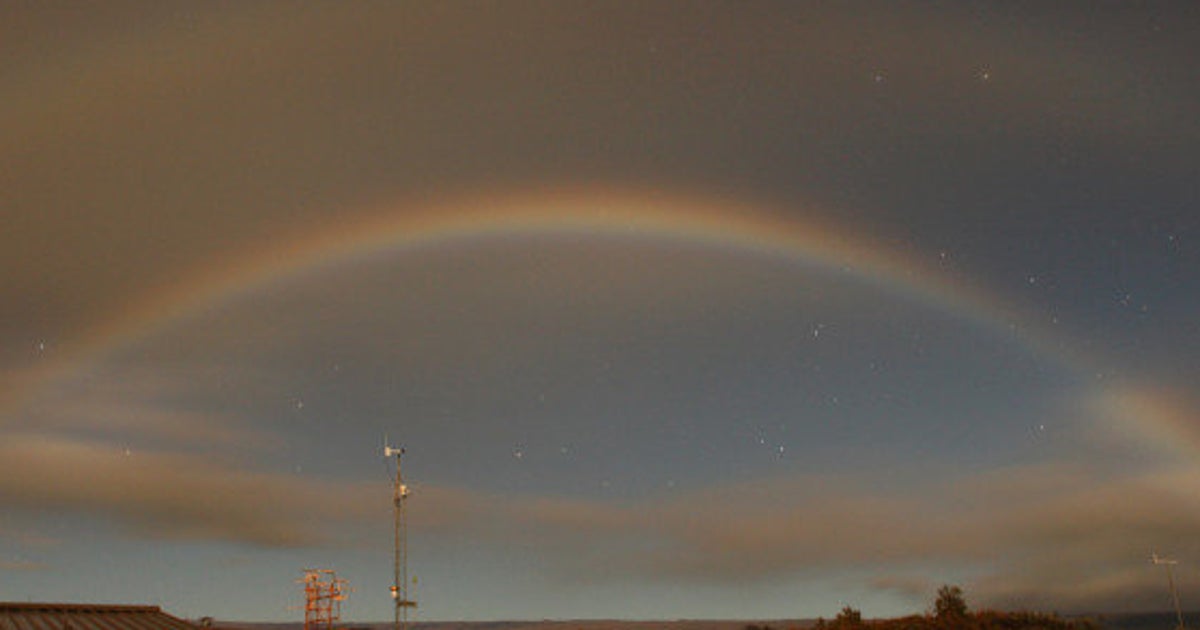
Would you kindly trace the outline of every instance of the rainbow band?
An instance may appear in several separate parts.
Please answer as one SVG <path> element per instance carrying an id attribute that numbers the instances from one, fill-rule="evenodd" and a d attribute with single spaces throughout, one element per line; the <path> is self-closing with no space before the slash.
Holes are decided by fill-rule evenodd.
<path id="1" fill-rule="evenodd" d="M 179 323 L 210 306 L 237 298 L 282 278 L 400 248 L 434 247 L 473 239 L 564 234 L 607 235 L 682 242 L 712 248 L 808 264 L 846 274 L 890 292 L 900 294 L 1002 334 L 1013 335 L 1033 353 L 1073 369 L 1081 362 L 1065 353 L 1064 345 L 1032 322 L 1034 318 L 984 292 L 925 263 L 858 236 L 816 222 L 784 219 L 759 207 L 722 200 L 604 190 L 573 190 L 528 195 L 474 197 L 417 209 L 391 203 L 390 211 L 367 213 L 368 218 L 334 230 L 324 230 L 316 238 L 302 238 L 217 267 L 209 267 L 169 290 L 151 296 L 86 335 L 83 342 L 64 349 L 59 360 L 26 376 L 14 390 L 32 393 L 113 351 Z M 21 402 L 12 392 L 0 401 L 11 409 Z"/>
<path id="2" fill-rule="evenodd" d="M 600 193 L 561 192 L 502 199 L 483 197 L 434 206 L 419 212 L 411 209 L 392 210 L 311 239 L 301 239 L 230 264 L 182 283 L 179 289 L 153 297 L 131 311 L 131 316 L 115 322 L 97 335 L 119 345 L 169 325 L 207 305 L 232 299 L 279 279 L 334 264 L 365 258 L 382 252 L 440 246 L 461 241 L 562 234 L 597 235 L 677 241 L 704 247 L 805 263 L 848 274 L 860 280 L 908 297 L 1003 333 L 1018 325 L 1027 341 L 1038 346 L 1040 332 L 1029 315 L 918 260 L 898 254 L 887 247 L 813 221 L 784 220 L 749 205 L 688 198 L 606 192 Z"/>

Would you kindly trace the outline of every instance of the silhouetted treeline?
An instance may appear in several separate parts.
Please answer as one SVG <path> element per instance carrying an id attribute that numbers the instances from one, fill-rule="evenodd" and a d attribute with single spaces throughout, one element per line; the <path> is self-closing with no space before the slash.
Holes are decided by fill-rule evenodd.
<path id="1" fill-rule="evenodd" d="M 1096 630 L 1100 627 L 1091 620 L 1065 619 L 1053 614 L 1027 612 L 969 611 L 960 588 L 953 586 L 943 586 L 939 591 L 931 612 L 923 615 L 913 615 L 892 619 L 864 620 L 859 610 L 847 606 L 832 620 L 818 619 L 815 629 L 823 630 L 1062 630 Z M 772 630 L 768 627 L 750 625 L 745 630 Z"/>

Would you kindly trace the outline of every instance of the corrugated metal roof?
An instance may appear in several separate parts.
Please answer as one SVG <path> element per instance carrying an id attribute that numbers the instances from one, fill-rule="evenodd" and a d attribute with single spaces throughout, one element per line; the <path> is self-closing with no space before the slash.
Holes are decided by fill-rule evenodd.
<path id="1" fill-rule="evenodd" d="M 198 626 L 163 612 L 158 606 L 139 606 L 92 604 L 40 603 L 0 603 L 0 630 L 197 630 Z"/>

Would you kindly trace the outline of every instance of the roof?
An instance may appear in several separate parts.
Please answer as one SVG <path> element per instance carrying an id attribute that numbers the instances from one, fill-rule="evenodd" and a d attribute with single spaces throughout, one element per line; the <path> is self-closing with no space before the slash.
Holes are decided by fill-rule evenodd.
<path id="1" fill-rule="evenodd" d="M 197 626 L 189 622 L 165 613 L 157 606 L 51 603 L 10 603 L 0 602 L 0 630 L 196 630 Z"/>

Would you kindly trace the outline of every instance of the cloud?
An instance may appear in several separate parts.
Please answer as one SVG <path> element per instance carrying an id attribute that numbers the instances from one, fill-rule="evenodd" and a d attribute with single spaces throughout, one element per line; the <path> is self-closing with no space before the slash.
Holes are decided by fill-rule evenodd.
<path id="1" fill-rule="evenodd" d="M 1200 481 L 1196 468 L 1149 471 L 1137 475 L 1107 476 L 1081 464 L 1058 463 L 988 471 L 965 477 L 940 479 L 904 489 L 886 488 L 865 478 L 814 475 L 768 479 L 711 487 L 687 494 L 623 502 L 547 496 L 504 496 L 449 486 L 415 485 L 410 505 L 411 534 L 433 544 L 478 542 L 501 546 L 539 566 L 547 580 L 601 582 L 611 580 L 706 584 L 782 582 L 816 572 L 867 571 L 863 586 L 924 602 L 937 584 L 962 578 L 972 606 L 1093 611 L 1150 608 L 1162 605 L 1165 576 L 1147 560 L 1152 551 L 1189 559 L 1200 555 L 1192 535 L 1200 526 L 1200 503 L 1185 491 Z M 12 511 L 81 513 L 111 518 L 134 535 L 171 540 L 232 541 L 267 547 L 354 545 L 383 546 L 380 484 L 332 481 L 239 468 L 192 455 L 163 452 L 126 454 L 115 446 L 20 433 L 0 444 L 0 500 Z M 1186 597 L 1200 596 L 1200 591 L 1181 578 Z M 8 570 L 37 568 L 9 563 Z M 346 536 L 357 529 L 370 534 Z"/>
<path id="2" fill-rule="evenodd" d="M 29 572 L 42 571 L 48 569 L 49 565 L 39 562 L 24 560 L 8 560 L 0 559 L 0 571 L 7 572 Z"/>
<path id="3" fill-rule="evenodd" d="M 173 446 L 259 448 L 277 443 L 277 439 L 264 432 L 249 427 L 237 417 L 206 411 L 186 401 L 196 399 L 214 387 L 205 365 L 189 365 L 186 370 L 121 364 L 111 368 L 86 371 L 85 375 L 56 383 L 20 410 L 11 414 L 10 425 L 27 424 L 39 427 L 39 431 L 88 436 L 126 444 L 160 443 Z M 235 372 L 234 366 L 222 366 L 230 372 L 224 378 L 236 378 L 257 383 L 245 369 Z"/>
<path id="4" fill-rule="evenodd" d="M 939 586 L 938 582 L 928 577 L 909 574 L 891 574 L 871 578 L 868 582 L 869 587 L 875 590 L 895 592 L 908 600 L 929 600 Z"/>
<path id="5" fill-rule="evenodd" d="M 0 542 L 12 542 L 27 548 L 47 548 L 56 547 L 63 543 L 61 538 L 48 535 L 35 527 L 22 523 L 10 513 L 6 513 L 0 529 Z"/>
<path id="6" fill-rule="evenodd" d="M 45 436 L 12 434 L 0 446 L 0 498 L 9 510 L 50 511 L 104 515 L 143 536 L 181 540 L 216 540 L 246 542 L 271 547 L 290 547 L 328 543 L 331 529 L 339 519 L 352 519 L 369 505 L 363 489 L 352 484 L 338 484 L 299 477 L 239 469 L 191 455 L 162 452 L 127 452 L 114 446 Z"/>
<path id="7" fill-rule="evenodd" d="M 968 575 L 965 586 L 973 606 L 1087 611 L 1150 608 L 1160 605 L 1165 577 L 1147 561 L 1152 551 L 1168 551 L 1186 557 L 1200 556 L 1200 546 L 1189 542 L 1200 523 L 1200 504 L 1179 489 L 1193 487 L 1200 476 L 1195 469 L 1150 472 L 1135 476 L 1107 479 L 1084 465 L 1058 464 L 1020 467 L 934 482 L 904 493 L 875 489 L 868 481 L 842 477 L 778 479 L 711 488 L 673 499 L 635 504 L 531 497 L 503 499 L 455 490 L 414 512 L 418 534 L 493 539 L 540 559 L 550 579 L 620 580 L 739 584 L 788 580 L 811 571 L 868 570 L 866 586 L 923 601 L 942 583 Z"/>

